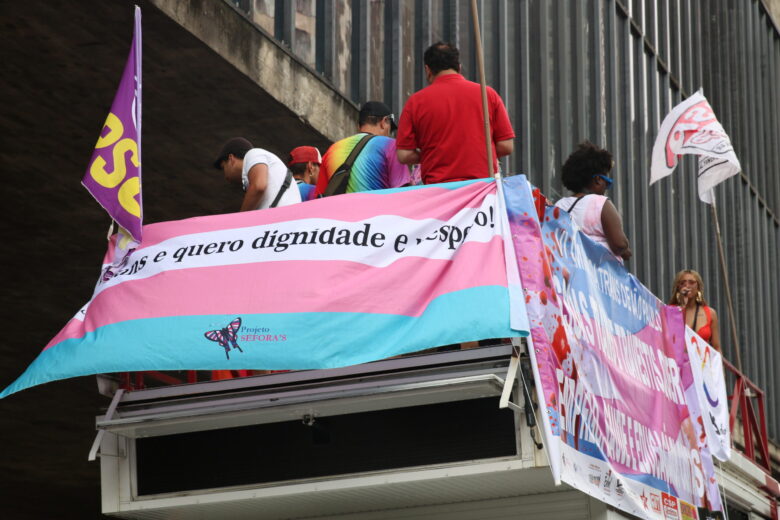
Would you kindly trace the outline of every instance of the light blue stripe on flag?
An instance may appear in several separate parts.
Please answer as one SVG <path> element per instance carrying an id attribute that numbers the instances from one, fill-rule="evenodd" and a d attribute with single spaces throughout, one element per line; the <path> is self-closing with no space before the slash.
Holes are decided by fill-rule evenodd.
<path id="1" fill-rule="evenodd" d="M 348 313 L 304 313 L 243 315 L 237 342 L 243 352 L 231 348 L 228 360 L 222 347 L 204 336 L 208 330 L 224 327 L 237 316 L 229 315 L 168 317 L 127 321 L 102 327 L 80 338 L 66 340 L 42 352 L 20 377 L 0 394 L 0 398 L 35 385 L 66 378 L 99 373 L 156 370 L 268 369 L 318 369 L 348 366 L 408 353 L 435 346 L 485 339 L 527 335 L 527 320 L 522 331 L 511 330 L 509 320 L 509 298 L 507 288 L 499 286 L 483 286 L 450 293 L 437 297 L 420 317 L 386 314 Z M 321 338 L 341 338 L 338 342 L 323 342 Z"/>

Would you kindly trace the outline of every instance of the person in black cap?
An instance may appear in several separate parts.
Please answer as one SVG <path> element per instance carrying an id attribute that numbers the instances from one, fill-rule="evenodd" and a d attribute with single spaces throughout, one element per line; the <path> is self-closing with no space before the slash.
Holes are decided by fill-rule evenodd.
<path id="1" fill-rule="evenodd" d="M 233 183 L 241 183 L 245 192 L 244 200 L 239 211 L 247 211 L 288 205 L 301 202 L 300 194 L 291 174 L 282 160 L 274 154 L 266 150 L 254 147 L 247 139 L 236 137 L 225 142 L 213 164 L 216 169 L 222 170 L 227 181 Z"/>
<path id="2" fill-rule="evenodd" d="M 396 129 L 395 119 L 390 109 L 383 102 L 369 101 L 361 107 L 358 120 L 358 133 L 334 143 L 323 156 L 315 192 L 316 196 L 324 194 L 331 178 L 345 163 L 353 150 L 362 143 L 363 147 L 354 159 L 345 193 L 400 187 L 411 183 L 409 169 L 398 161 L 394 138 L 389 137 L 390 133 Z"/>

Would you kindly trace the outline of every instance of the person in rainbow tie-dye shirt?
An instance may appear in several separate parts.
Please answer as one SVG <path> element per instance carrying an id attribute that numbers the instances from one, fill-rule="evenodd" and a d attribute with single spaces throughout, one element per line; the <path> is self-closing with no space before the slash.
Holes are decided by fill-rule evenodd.
<path id="1" fill-rule="evenodd" d="M 353 149 L 366 134 L 375 135 L 365 146 L 354 161 L 346 193 L 393 188 L 407 185 L 412 183 L 409 168 L 398 161 L 395 140 L 389 136 L 396 128 L 394 117 L 389 108 L 383 102 L 369 101 L 363 105 L 359 113 L 358 126 L 359 133 L 335 142 L 327 151 L 323 157 L 315 193 L 315 197 L 323 194 L 331 177 L 347 159 Z"/>

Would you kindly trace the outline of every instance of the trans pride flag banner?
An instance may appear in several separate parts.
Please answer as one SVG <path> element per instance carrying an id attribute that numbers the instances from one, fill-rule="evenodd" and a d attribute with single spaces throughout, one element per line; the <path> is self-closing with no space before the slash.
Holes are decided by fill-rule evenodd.
<path id="1" fill-rule="evenodd" d="M 519 177 L 508 179 L 506 188 L 509 219 L 521 272 L 531 328 L 531 353 L 551 464 L 555 481 L 563 481 L 603 501 L 642 518 L 665 520 L 699 518 L 698 506 L 719 512 L 721 505 L 711 457 L 702 437 L 698 413 L 688 408 L 689 399 L 697 399 L 686 350 L 684 318 L 678 308 L 665 306 L 618 262 L 608 250 L 580 233 L 565 211 L 553 207 L 544 208 L 541 225 L 528 182 Z"/>
<path id="2" fill-rule="evenodd" d="M 341 367 L 458 342 L 527 335 L 528 323 L 500 185 L 491 179 L 343 195 L 275 209 L 203 217 L 144 226 L 144 240 L 115 267 L 111 244 L 93 298 L 64 327 L 18 380 L 2 392 L 1 397 L 37 384 L 81 375 L 143 370 L 302 369 Z"/>

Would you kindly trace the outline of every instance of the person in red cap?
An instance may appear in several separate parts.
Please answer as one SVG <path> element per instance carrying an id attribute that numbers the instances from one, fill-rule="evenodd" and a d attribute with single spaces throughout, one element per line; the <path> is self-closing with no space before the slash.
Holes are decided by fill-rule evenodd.
<path id="1" fill-rule="evenodd" d="M 296 182 L 303 201 L 310 200 L 314 198 L 315 189 L 320 169 L 322 158 L 319 151 L 316 147 L 308 146 L 300 146 L 295 148 L 290 152 L 288 166 Z"/>
<path id="2" fill-rule="evenodd" d="M 352 152 L 366 136 L 373 136 L 366 142 L 354 160 L 345 193 L 375 190 L 400 187 L 411 183 L 409 168 L 398 161 L 394 139 L 388 136 L 396 127 L 394 116 L 388 106 L 379 101 L 369 101 L 362 106 L 358 118 L 358 133 L 338 141 L 331 145 L 323 157 L 321 170 L 316 187 L 316 196 L 324 194 L 331 178 L 347 160 Z"/>
<path id="3" fill-rule="evenodd" d="M 488 168 L 482 105 L 481 88 L 479 84 L 466 80 L 460 73 L 459 50 L 450 43 L 438 42 L 427 49 L 424 54 L 425 71 L 429 86 L 415 93 L 407 100 L 400 117 L 397 138 L 398 158 L 404 164 L 421 164 L 421 176 L 425 184 L 483 178 L 488 176 Z M 514 134 L 506 109 L 498 93 L 487 86 L 488 109 L 494 164 L 494 171 L 498 171 L 498 158 L 512 153 Z"/>
<path id="4" fill-rule="evenodd" d="M 300 193 L 293 184 L 292 174 L 288 170 L 283 161 L 276 155 L 266 150 L 254 147 L 247 139 L 237 137 L 226 141 L 213 163 L 216 169 L 223 171 L 226 180 L 231 183 L 242 184 L 245 194 L 240 211 L 247 211 L 288 205 L 301 202 Z"/>

